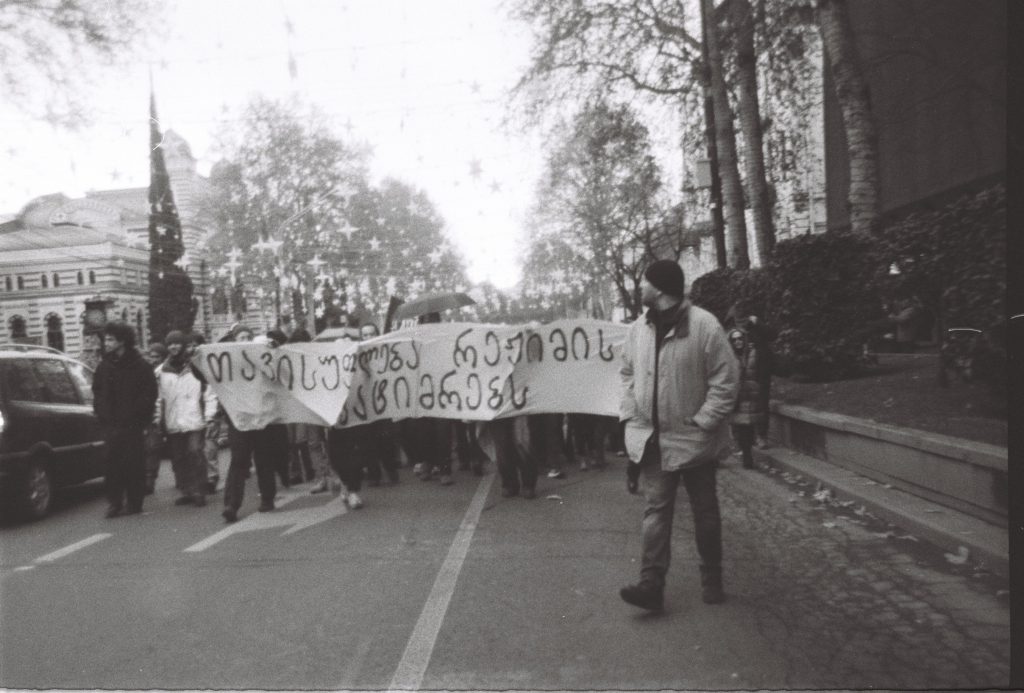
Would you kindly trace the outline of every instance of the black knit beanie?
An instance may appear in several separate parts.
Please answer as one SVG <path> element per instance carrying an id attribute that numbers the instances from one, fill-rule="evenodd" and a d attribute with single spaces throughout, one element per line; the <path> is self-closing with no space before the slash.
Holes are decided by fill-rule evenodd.
<path id="1" fill-rule="evenodd" d="M 685 282 L 683 270 L 675 261 L 665 259 L 653 262 L 644 272 L 645 278 L 657 289 L 669 295 L 679 298 L 685 297 Z"/>

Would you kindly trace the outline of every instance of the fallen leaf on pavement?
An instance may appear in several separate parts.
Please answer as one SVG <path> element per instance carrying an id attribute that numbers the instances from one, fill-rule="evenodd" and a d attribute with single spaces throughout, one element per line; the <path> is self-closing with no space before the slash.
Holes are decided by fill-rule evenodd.
<path id="1" fill-rule="evenodd" d="M 546 499 L 562 501 L 562 497 L 556 494 L 552 494 L 545 497 Z"/>
<path id="2" fill-rule="evenodd" d="M 825 522 L 821 524 L 823 525 L 821 526 L 828 528 L 834 528 L 838 525 L 832 522 Z"/>

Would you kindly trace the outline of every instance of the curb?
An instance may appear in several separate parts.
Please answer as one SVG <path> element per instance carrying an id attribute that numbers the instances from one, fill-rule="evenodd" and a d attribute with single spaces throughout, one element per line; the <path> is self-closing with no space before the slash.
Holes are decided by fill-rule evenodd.
<path id="1" fill-rule="evenodd" d="M 990 570 L 1004 577 L 1009 576 L 1009 553 L 1008 528 L 993 525 L 971 516 L 931 502 L 895 488 L 879 483 L 841 467 L 783 448 L 772 447 L 766 450 L 756 450 L 755 455 L 770 467 L 783 469 L 816 481 L 833 492 L 839 499 L 857 501 L 873 514 L 951 553 L 962 553 L 961 547 L 967 548 L 971 559 L 983 561 Z"/>

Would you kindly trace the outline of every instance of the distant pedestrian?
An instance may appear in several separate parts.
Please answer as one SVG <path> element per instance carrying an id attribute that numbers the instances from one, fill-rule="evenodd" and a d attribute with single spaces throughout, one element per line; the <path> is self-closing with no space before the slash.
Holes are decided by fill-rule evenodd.
<path id="1" fill-rule="evenodd" d="M 215 413 L 216 402 L 207 394 L 209 390 L 201 379 L 197 377 L 189 361 L 186 347 L 187 339 L 183 333 L 175 330 L 169 333 L 165 339 L 170 355 L 159 370 L 159 396 L 158 405 L 170 447 L 173 466 L 178 470 L 182 495 L 175 501 L 176 505 L 205 506 L 208 480 L 206 462 L 203 452 L 206 423 Z"/>
<path id="2" fill-rule="evenodd" d="M 669 567 L 672 527 L 678 485 L 681 479 L 690 501 L 700 565 L 703 602 L 723 602 L 721 524 L 716 485 L 716 467 L 729 448 L 729 433 L 726 422 L 733 409 L 738 386 L 738 365 L 721 326 L 713 314 L 693 305 L 685 298 L 685 276 L 676 261 L 658 260 L 646 269 L 642 283 L 642 301 L 649 311 L 630 326 L 622 353 L 622 388 L 620 419 L 625 421 L 625 444 L 630 460 L 638 462 L 642 477 L 645 505 L 642 526 L 642 551 L 639 583 L 622 588 L 619 595 L 625 602 L 649 610 L 661 610 L 666 576 Z"/>
<path id="3" fill-rule="evenodd" d="M 755 447 L 761 449 L 769 447 L 768 437 L 770 418 L 770 402 L 772 373 L 774 369 L 774 353 L 771 345 L 777 335 L 776 331 L 756 315 L 750 308 L 746 301 L 738 301 L 730 310 L 726 317 L 725 326 L 727 331 L 735 327 L 742 330 L 752 346 L 752 350 L 756 354 L 751 372 L 746 375 L 752 376 L 757 385 L 757 400 L 754 407 L 765 415 L 756 418 L 754 425 L 755 439 Z"/>
<path id="4" fill-rule="evenodd" d="M 743 468 L 754 468 L 752 451 L 756 434 L 754 429 L 767 418 L 768 413 L 761 395 L 761 382 L 757 376 L 761 354 L 748 332 L 739 327 L 733 327 L 728 334 L 728 339 L 739 364 L 739 388 L 731 423 L 733 437 L 740 449 Z"/>
<path id="5" fill-rule="evenodd" d="M 162 459 L 164 443 L 164 433 L 159 417 L 155 415 L 153 420 L 146 428 L 144 432 L 144 444 L 146 460 L 146 476 L 145 495 L 151 495 L 155 489 L 155 485 Z M 153 369 L 154 378 L 158 381 L 158 372 L 167 356 L 166 346 L 160 342 L 151 342 L 146 353 L 146 360 Z"/>
<path id="6" fill-rule="evenodd" d="M 157 394 L 157 385 L 152 368 L 135 348 L 135 334 L 131 327 L 121 322 L 111 322 L 104 327 L 104 356 L 98 366 L 93 379 L 94 410 L 103 432 L 106 449 L 105 472 L 105 487 L 108 503 L 106 517 L 111 518 L 126 512 L 130 514 L 141 513 L 146 487 L 146 474 L 143 432 L 152 422 Z"/>

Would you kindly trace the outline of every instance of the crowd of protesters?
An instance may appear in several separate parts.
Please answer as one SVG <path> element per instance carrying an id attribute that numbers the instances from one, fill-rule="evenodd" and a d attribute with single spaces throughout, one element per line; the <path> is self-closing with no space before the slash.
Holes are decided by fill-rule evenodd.
<path id="1" fill-rule="evenodd" d="M 249 476 L 255 467 L 260 512 L 274 511 L 278 482 L 285 487 L 311 481 L 310 493 L 334 492 L 352 509 L 363 508 L 362 485 L 398 484 L 403 464 L 421 481 L 437 480 L 444 487 L 455 483 L 454 466 L 482 476 L 486 459 L 496 463 L 503 497 L 536 498 L 538 477 L 561 479 L 577 464 L 580 471 L 604 468 L 609 450 L 626 457 L 626 488 L 644 496 L 640 581 L 619 591 L 623 601 L 653 611 L 662 608 L 677 487 L 685 487 L 692 510 L 704 601 L 712 605 L 723 601 L 721 523 L 716 488 L 716 467 L 736 444 L 744 468 L 754 467 L 752 447 L 766 445 L 773 333 L 741 303 L 732 307 L 724 324 L 686 299 L 683 272 L 677 263 L 664 259 L 647 267 L 641 289 L 647 313 L 631 325 L 622 352 L 619 418 L 579 414 L 533 414 L 480 423 L 433 418 L 386 420 L 344 428 L 297 424 L 271 424 L 256 430 L 239 430 L 191 360 L 203 336 L 174 331 L 140 355 L 132 328 L 118 322 L 105 326 L 105 355 L 94 377 L 95 412 L 107 435 L 106 517 L 141 513 L 144 496 L 153 494 L 161 460 L 169 455 L 178 496 L 174 505 L 202 507 L 219 484 L 219 454 L 225 446 L 231 453 L 223 489 L 223 520 L 237 522 Z M 264 343 L 271 348 L 312 340 L 308 331 L 285 324 L 258 337 L 248 327 L 236 325 L 219 341 Z M 360 339 L 373 339 L 380 331 L 368 323 L 358 330 Z M 419 324 L 441 322 L 439 313 L 420 316 Z"/>

